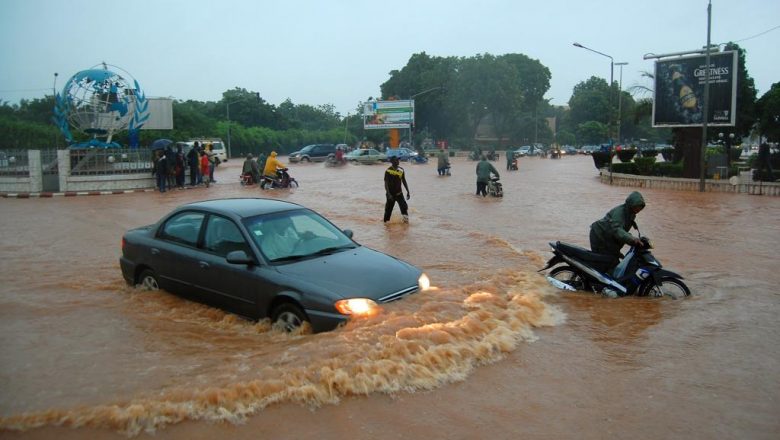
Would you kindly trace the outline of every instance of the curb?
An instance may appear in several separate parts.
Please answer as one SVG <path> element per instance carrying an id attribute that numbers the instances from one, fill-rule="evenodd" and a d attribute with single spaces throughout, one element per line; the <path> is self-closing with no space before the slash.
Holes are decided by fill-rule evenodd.
<path id="1" fill-rule="evenodd" d="M 78 191 L 56 192 L 36 192 L 38 193 L 24 192 L 14 193 L 8 192 L 0 193 L 0 197 L 5 198 L 17 198 L 21 199 L 36 198 L 72 197 L 79 196 L 91 196 L 108 195 L 133 193 L 154 192 L 157 190 L 148 188 L 146 189 L 116 190 L 106 191 Z"/>

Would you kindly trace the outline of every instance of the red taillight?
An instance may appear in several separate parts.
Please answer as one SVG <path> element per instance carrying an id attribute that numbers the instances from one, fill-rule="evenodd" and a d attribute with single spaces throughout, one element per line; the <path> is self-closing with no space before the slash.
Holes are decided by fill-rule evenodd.
<path id="1" fill-rule="evenodd" d="M 123 237 L 121 241 L 121 248 L 123 252 L 124 252 L 126 245 L 126 239 Z"/>

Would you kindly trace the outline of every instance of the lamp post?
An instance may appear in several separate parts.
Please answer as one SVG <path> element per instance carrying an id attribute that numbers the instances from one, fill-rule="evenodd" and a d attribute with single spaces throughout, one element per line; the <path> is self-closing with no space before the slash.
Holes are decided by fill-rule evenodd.
<path id="1" fill-rule="evenodd" d="M 730 133 L 726 135 L 721 131 L 718 136 L 725 144 L 726 158 L 728 170 L 730 170 L 731 160 L 731 147 L 735 138 L 734 133 Z"/>
<path id="2" fill-rule="evenodd" d="M 578 43 L 574 41 L 573 46 L 584 49 L 601 55 L 610 59 L 610 81 L 609 85 L 610 91 L 614 80 L 614 60 L 612 56 L 606 54 L 596 50 L 589 48 Z M 608 129 L 609 133 L 609 153 L 608 151 L 609 158 L 608 162 L 609 172 L 609 176 L 610 184 L 612 184 L 612 152 L 613 148 L 612 129 L 612 121 L 613 119 L 612 110 L 610 109 L 610 113 Z M 610 108 L 612 103 L 612 97 L 610 93 Z"/>
<path id="3" fill-rule="evenodd" d="M 227 130 L 227 154 L 228 158 L 232 158 L 231 151 L 231 137 L 230 122 L 230 118 L 229 109 L 230 105 L 240 102 L 246 99 L 246 97 L 230 102 L 226 103 Z M 259 92 L 255 92 L 255 95 L 258 102 L 260 102 L 260 97 Z"/>
<path id="4" fill-rule="evenodd" d="M 626 62 L 619 62 L 613 64 L 616 66 L 620 66 L 619 82 L 618 101 L 618 109 L 617 132 L 617 142 L 622 143 L 621 136 L 622 114 L 622 74 L 623 66 L 629 64 Z"/>
<path id="5" fill-rule="evenodd" d="M 410 146 L 413 150 L 413 141 L 412 137 L 413 121 L 414 114 L 411 106 L 413 105 L 413 99 L 418 96 L 428 93 L 435 90 L 440 90 L 444 89 L 444 86 L 439 86 L 430 88 L 415 94 L 411 95 L 410 99 L 410 115 L 409 140 Z"/>

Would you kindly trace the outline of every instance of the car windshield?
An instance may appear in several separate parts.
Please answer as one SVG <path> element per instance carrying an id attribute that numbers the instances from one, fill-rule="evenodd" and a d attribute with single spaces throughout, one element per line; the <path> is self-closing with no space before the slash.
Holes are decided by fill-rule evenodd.
<path id="1" fill-rule="evenodd" d="M 308 209 L 299 209 L 253 217 L 244 220 L 245 225 L 256 245 L 270 262 L 287 262 L 330 254 L 357 247 L 357 245 L 340 230 L 321 216 Z"/>

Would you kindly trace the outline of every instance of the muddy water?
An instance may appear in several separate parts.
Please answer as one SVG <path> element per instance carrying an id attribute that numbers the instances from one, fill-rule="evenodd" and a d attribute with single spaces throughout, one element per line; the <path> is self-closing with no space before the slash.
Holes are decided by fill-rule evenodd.
<path id="1" fill-rule="evenodd" d="M 554 292 L 536 272 L 548 257 L 547 241 L 560 240 L 587 245 L 588 225 L 633 190 L 600 184 L 589 156 L 558 160 L 524 159 L 518 172 L 508 173 L 499 161 L 506 196 L 502 199 L 474 197 L 474 162 L 456 158 L 451 177 L 437 177 L 434 164 L 405 166 L 412 193 L 409 226 L 396 217 L 382 225 L 384 166 L 353 165 L 330 169 L 321 164 L 295 164 L 291 170 L 302 186 L 294 191 L 262 191 L 237 185 L 240 163 L 231 161 L 217 171 L 218 183 L 208 189 L 60 199 L 0 199 L 0 435 L 11 438 L 109 438 L 154 432 L 156 438 L 489 438 L 633 437 L 642 438 L 777 438 L 780 391 L 777 248 L 780 244 L 780 199 L 754 196 L 642 190 L 648 206 L 637 219 L 643 232 L 653 238 L 656 256 L 670 269 L 683 274 L 695 295 L 682 301 L 626 298 L 612 301 L 588 294 Z M 428 271 L 436 288 L 390 305 L 381 315 L 319 335 L 289 335 L 162 292 L 146 292 L 124 285 L 117 262 L 122 231 L 153 222 L 178 204 L 202 199 L 248 195 L 279 198 L 309 206 L 355 234 L 358 242 L 409 261 Z"/>

